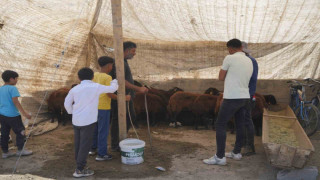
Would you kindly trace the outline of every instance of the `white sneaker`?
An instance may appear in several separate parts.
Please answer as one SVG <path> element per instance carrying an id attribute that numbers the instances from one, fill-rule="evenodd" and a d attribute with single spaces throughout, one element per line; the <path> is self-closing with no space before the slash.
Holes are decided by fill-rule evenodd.
<path id="1" fill-rule="evenodd" d="M 8 151 L 7 153 L 2 153 L 2 158 L 5 159 L 11 157 L 15 155 L 16 154 Z"/>
<path id="2" fill-rule="evenodd" d="M 90 176 L 93 175 L 94 175 L 94 171 L 88 169 L 84 169 L 81 171 L 77 169 L 76 169 L 74 173 L 73 172 L 73 177 L 77 178 Z"/>
<path id="3" fill-rule="evenodd" d="M 216 155 L 208 159 L 204 159 L 203 161 L 205 164 L 214 165 L 226 165 L 226 159 L 224 156 L 222 159 L 218 158 Z"/>
<path id="4" fill-rule="evenodd" d="M 19 150 L 16 152 L 16 156 L 21 156 L 19 155 L 24 156 L 28 156 L 33 154 L 33 152 L 26 149 L 22 149 L 24 150 Z"/>
<path id="5" fill-rule="evenodd" d="M 225 153 L 225 157 L 231 158 L 235 160 L 240 160 L 242 157 L 241 153 L 235 154 L 234 155 L 233 151 L 232 151 L 228 153 Z"/>

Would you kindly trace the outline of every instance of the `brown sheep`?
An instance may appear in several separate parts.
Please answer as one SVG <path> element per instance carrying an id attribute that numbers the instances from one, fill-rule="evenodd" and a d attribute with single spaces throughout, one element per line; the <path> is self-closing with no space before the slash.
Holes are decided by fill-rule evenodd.
<path id="1" fill-rule="evenodd" d="M 262 127 L 262 120 L 264 109 L 267 105 L 267 104 L 263 96 L 258 93 L 256 93 L 256 97 L 255 106 L 252 110 L 251 114 L 253 123 L 255 127 L 256 135 L 261 135 Z M 217 100 L 216 106 L 215 109 L 215 113 L 218 114 L 220 107 L 222 103 L 223 98 L 223 94 L 220 94 Z M 231 128 L 231 132 L 234 132 L 234 129 L 231 127 L 234 127 L 234 124 L 229 124 L 228 127 Z M 231 122 L 233 123 L 232 119 Z"/>
<path id="2" fill-rule="evenodd" d="M 169 101 L 167 108 L 171 121 L 172 123 L 173 121 L 175 128 L 177 125 L 177 115 L 181 112 L 185 110 L 190 111 L 192 111 L 192 106 L 195 100 L 200 94 L 185 92 L 176 92 L 176 93 L 172 95 Z"/>
<path id="3" fill-rule="evenodd" d="M 150 94 L 156 95 L 160 97 L 165 104 L 168 104 L 169 99 L 164 93 L 166 92 L 163 90 L 156 89 L 154 88 L 150 88 L 148 92 Z"/>
<path id="4" fill-rule="evenodd" d="M 158 96 L 153 94 L 148 93 L 147 95 L 146 93 L 147 99 L 147 104 L 149 116 L 150 121 L 151 125 L 155 125 L 158 121 L 156 116 L 160 114 L 165 114 L 166 112 L 166 106 L 162 99 Z M 142 112 L 146 112 L 145 105 L 145 95 L 146 94 L 137 92 L 135 97 L 133 100 L 134 105 L 137 116 L 141 115 Z"/>
<path id="5" fill-rule="evenodd" d="M 141 87 L 143 86 L 142 83 L 138 82 L 139 81 L 134 80 L 134 85 Z"/>
<path id="6" fill-rule="evenodd" d="M 216 95 L 217 96 L 221 94 L 222 92 L 215 88 L 210 87 L 210 88 L 207 89 L 204 94 Z"/>
<path id="7" fill-rule="evenodd" d="M 267 95 L 264 95 L 264 97 L 268 105 L 272 104 L 270 105 L 276 105 L 277 103 L 275 96 L 271 94 Z"/>
<path id="8" fill-rule="evenodd" d="M 167 91 L 153 88 L 149 88 L 149 92 L 147 93 L 157 95 L 161 98 L 165 105 L 165 109 L 167 107 L 170 97 L 175 93 L 179 91 L 183 91 L 183 90 L 177 87 L 175 87 Z M 162 116 L 156 118 L 161 118 L 167 120 L 169 119 L 169 116 L 166 112 L 163 118 L 163 116 Z M 160 115 L 162 115 L 161 113 Z"/>
<path id="9" fill-rule="evenodd" d="M 167 91 L 162 90 L 153 88 L 150 88 L 148 93 L 154 94 L 160 96 L 166 104 L 167 106 L 169 101 L 169 100 L 171 96 L 175 93 L 179 91 L 183 91 L 183 90 L 177 87 L 175 87 Z"/>
<path id="10" fill-rule="evenodd" d="M 255 107 L 252 110 L 251 116 L 252 114 L 252 119 L 255 129 L 257 137 L 262 135 L 262 123 L 263 115 L 265 106 L 264 102 L 265 103 L 264 99 L 261 98 L 257 96 L 256 97 Z"/>
<path id="11" fill-rule="evenodd" d="M 169 100 L 171 96 L 177 92 L 181 91 L 179 92 L 184 91 L 183 89 L 176 87 L 173 88 L 167 91 L 164 91 L 164 94 Z"/>
<path id="12" fill-rule="evenodd" d="M 216 96 L 208 94 L 202 94 L 197 97 L 193 103 L 192 107 L 192 111 L 196 116 L 196 118 L 194 122 L 195 128 L 196 129 L 198 129 L 198 124 L 201 119 L 204 119 L 204 124 L 207 130 L 209 128 L 210 123 L 212 126 L 212 121 L 210 121 L 210 114 L 213 118 L 215 114 L 215 108 L 218 96 Z"/>
<path id="13" fill-rule="evenodd" d="M 257 98 L 261 98 L 259 99 L 261 100 L 264 107 L 267 108 L 268 108 L 269 104 L 267 102 L 264 96 L 259 93 L 255 93 L 255 97 Z"/>
<path id="14" fill-rule="evenodd" d="M 215 114 L 219 114 L 218 113 L 220 109 L 220 107 L 223 101 L 223 93 L 221 93 L 218 97 L 216 103 L 215 110 Z"/>
<path id="15" fill-rule="evenodd" d="M 58 121 L 58 122 L 62 122 L 64 126 L 66 123 L 66 119 L 68 115 L 64 107 L 64 104 L 65 98 L 70 90 L 69 88 L 61 88 L 57 90 L 52 92 L 48 98 L 47 101 L 48 107 L 48 111 L 52 114 L 52 118 L 51 122 L 53 123 L 54 122 L 54 118 L 57 117 Z"/>

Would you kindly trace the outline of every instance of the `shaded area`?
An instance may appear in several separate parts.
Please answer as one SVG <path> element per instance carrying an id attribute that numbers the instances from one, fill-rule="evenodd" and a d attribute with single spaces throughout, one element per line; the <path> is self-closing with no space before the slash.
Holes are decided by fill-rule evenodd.
<path id="1" fill-rule="evenodd" d="M 144 157 L 146 161 L 139 165 L 126 165 L 121 163 L 120 153 L 110 152 L 113 156 L 113 159 L 109 161 L 97 162 L 95 160 L 95 156 L 90 156 L 88 159 L 88 167 L 95 171 L 95 177 L 112 178 L 139 178 L 160 176 L 167 175 L 171 172 L 169 170 L 172 165 L 172 158 L 177 154 L 181 155 L 194 153 L 197 148 L 201 147 L 200 145 L 192 143 L 162 140 L 153 136 L 153 156 L 150 148 L 147 133 L 147 127 L 141 126 L 138 131 L 140 138 L 146 142 L 145 153 Z M 60 126 L 58 129 L 43 136 L 35 137 L 33 142 L 28 145 L 36 153 L 32 156 L 21 159 L 21 161 L 26 161 L 27 158 L 31 158 L 38 159 L 35 161 L 42 161 L 42 165 L 37 168 L 36 167 L 31 170 L 24 172 L 22 163 L 20 173 L 29 173 L 44 177 L 59 179 L 65 177 L 71 177 L 75 167 L 74 155 L 73 136 L 73 132 L 71 124 L 69 124 L 65 127 Z M 161 172 L 155 169 L 156 166 L 161 166 L 168 170 L 165 172 Z M 155 130 L 159 133 L 165 133 L 167 127 L 162 127 Z M 10 169 L 1 168 L 0 173 L 6 173 L 10 172 Z M 128 137 L 135 136 L 131 130 Z M 37 148 L 41 143 L 41 149 Z M 45 159 L 41 160 L 41 157 L 46 157 Z"/>

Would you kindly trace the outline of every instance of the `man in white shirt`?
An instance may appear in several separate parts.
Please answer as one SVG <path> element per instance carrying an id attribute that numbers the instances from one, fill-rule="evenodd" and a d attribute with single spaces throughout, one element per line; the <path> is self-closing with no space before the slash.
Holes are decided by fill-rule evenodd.
<path id="1" fill-rule="evenodd" d="M 240 154 L 242 144 L 243 136 L 243 131 L 245 114 L 250 98 L 248 85 L 253 72 L 253 66 L 251 60 L 245 54 L 242 50 L 242 45 L 240 40 L 236 39 L 233 39 L 227 42 L 227 47 L 230 54 L 225 57 L 222 67 L 219 73 L 219 80 L 224 81 L 224 88 L 223 101 L 221 105 L 216 123 L 216 131 L 217 153 L 212 157 L 208 159 L 202 161 L 207 164 L 222 165 L 226 165 L 226 157 L 232 158 L 239 161 L 242 157 L 241 152 Z M 226 127 L 227 123 L 233 116 L 235 117 L 236 129 L 236 140 L 234 150 L 229 153 L 225 153 L 226 139 Z"/>
<path id="2" fill-rule="evenodd" d="M 70 90 L 65 100 L 64 105 L 68 113 L 72 115 L 72 120 L 74 131 L 75 155 L 75 159 L 77 164 L 77 168 L 73 174 L 74 177 L 83 177 L 92 175 L 95 173 L 91 170 L 85 169 L 87 157 L 92 144 L 92 140 L 93 135 L 96 125 L 98 113 L 98 106 L 99 98 L 100 94 L 105 93 L 114 93 L 118 88 L 118 84 L 117 80 L 111 81 L 110 86 L 101 85 L 92 81 L 94 75 L 93 71 L 89 68 L 84 67 L 78 71 L 78 76 L 81 82 L 81 83 Z"/>

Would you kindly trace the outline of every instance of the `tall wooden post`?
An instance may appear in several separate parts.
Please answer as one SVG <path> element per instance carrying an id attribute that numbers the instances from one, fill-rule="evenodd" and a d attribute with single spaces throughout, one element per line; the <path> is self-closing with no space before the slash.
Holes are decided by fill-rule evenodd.
<path id="1" fill-rule="evenodd" d="M 116 70 L 116 76 L 119 84 L 118 95 L 118 110 L 119 130 L 120 140 L 124 140 L 127 136 L 126 118 L 125 85 L 124 63 L 123 48 L 122 20 L 121 5 L 121 0 L 111 0 L 112 10 L 113 31 L 114 45 L 114 50 Z"/>

